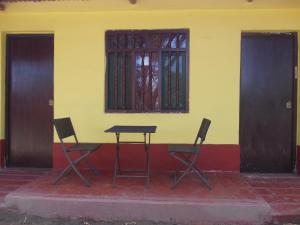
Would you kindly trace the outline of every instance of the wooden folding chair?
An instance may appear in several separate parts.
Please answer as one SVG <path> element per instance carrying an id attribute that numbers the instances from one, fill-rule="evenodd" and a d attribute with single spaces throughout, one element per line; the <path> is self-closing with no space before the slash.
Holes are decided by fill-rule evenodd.
<path id="1" fill-rule="evenodd" d="M 211 190 L 211 187 L 206 177 L 197 166 L 201 146 L 205 140 L 205 138 L 211 122 L 210 120 L 203 118 L 202 122 L 194 143 L 193 146 L 183 145 L 179 145 L 171 144 L 173 145 L 168 145 L 168 151 L 170 155 L 182 163 L 182 167 L 174 173 L 174 183 L 172 187 L 173 188 L 175 188 L 184 177 L 188 174 L 192 173 L 196 174 L 199 179 Z M 177 173 L 182 173 L 178 178 L 177 177 Z M 197 145 L 197 143 L 200 138 L 200 145 Z M 183 172 L 182 169 L 185 167 L 186 168 Z"/>
<path id="2" fill-rule="evenodd" d="M 97 150 L 101 147 L 101 144 L 95 143 L 79 143 L 76 135 L 70 117 L 66 118 L 54 119 L 54 125 L 56 129 L 65 157 L 69 164 L 56 178 L 52 184 L 57 184 L 57 182 L 65 176 L 69 174 L 73 171 L 76 173 L 85 184 L 86 186 L 90 186 L 91 184 L 80 172 L 76 167 L 80 162 L 84 160 L 86 164 L 95 175 L 100 175 L 96 169 L 89 161 L 88 156 L 93 152 Z M 75 140 L 75 144 L 69 147 L 65 146 L 64 139 L 70 137 L 73 136 Z M 73 152 L 80 152 L 80 156 L 76 159 L 72 159 L 69 154 Z"/>

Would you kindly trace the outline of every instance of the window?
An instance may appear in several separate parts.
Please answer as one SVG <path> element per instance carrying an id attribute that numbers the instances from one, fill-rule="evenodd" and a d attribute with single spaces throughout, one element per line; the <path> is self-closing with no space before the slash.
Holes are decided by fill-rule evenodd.
<path id="1" fill-rule="evenodd" d="M 186 28 L 179 30 L 129 30 L 107 31 L 105 35 L 106 45 L 106 99 L 105 106 L 106 112 L 188 112 L 188 76 L 189 66 L 188 62 L 189 54 L 189 32 Z"/>

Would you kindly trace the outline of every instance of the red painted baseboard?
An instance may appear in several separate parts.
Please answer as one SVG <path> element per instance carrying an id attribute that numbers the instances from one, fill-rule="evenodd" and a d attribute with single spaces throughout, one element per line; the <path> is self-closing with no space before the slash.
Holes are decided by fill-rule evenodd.
<path id="1" fill-rule="evenodd" d="M 211 171 L 229 171 L 240 172 L 240 149 L 239 145 L 229 144 L 220 144 L 218 145 L 203 145 L 199 161 L 199 166 L 202 170 Z M 151 171 L 171 171 L 178 167 L 178 162 L 169 155 L 167 151 L 167 144 L 151 144 Z M 142 168 L 145 164 L 145 156 L 142 145 L 132 145 L 126 144 L 121 146 L 121 167 L 130 168 Z M 114 164 L 115 144 L 104 144 L 99 151 L 95 152 L 91 157 L 91 160 L 98 169 L 105 170 L 112 170 Z M 57 169 L 59 168 L 63 168 L 68 164 L 63 154 L 61 147 L 59 143 L 53 143 L 53 168 Z M 84 163 L 79 167 L 84 168 Z"/>
<path id="2" fill-rule="evenodd" d="M 5 157 L 4 156 L 5 140 L 0 140 L 0 168 L 3 168 L 5 164 L 4 163 L 4 159 Z"/>
<path id="3" fill-rule="evenodd" d="M 297 160 L 296 164 L 297 168 L 297 174 L 300 175 L 300 146 L 297 146 L 297 153 L 296 154 Z"/>

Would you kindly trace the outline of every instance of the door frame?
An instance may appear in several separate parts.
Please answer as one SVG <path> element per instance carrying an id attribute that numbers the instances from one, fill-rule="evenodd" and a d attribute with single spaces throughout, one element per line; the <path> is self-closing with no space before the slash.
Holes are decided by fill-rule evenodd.
<path id="1" fill-rule="evenodd" d="M 10 90 L 11 92 L 10 86 L 11 82 L 9 74 L 10 74 L 9 66 L 10 62 L 10 37 L 51 37 L 53 38 L 54 46 L 55 44 L 54 33 L 6 33 L 5 36 L 5 89 L 5 137 L 4 158 L 4 162 L 6 167 L 10 167 L 10 144 L 9 146 L 10 140 L 9 133 L 10 129 L 9 125 L 10 113 Z M 53 99 L 54 97 L 54 69 L 53 71 Z M 53 110 L 52 121 L 54 118 L 54 108 Z M 53 58 L 53 66 L 54 64 L 54 56 Z"/>
<path id="2" fill-rule="evenodd" d="M 297 163 L 296 159 L 297 155 L 297 109 L 298 77 L 299 73 L 298 72 L 298 33 L 294 31 L 289 32 L 287 31 L 283 32 L 277 31 L 279 32 L 272 31 L 274 32 L 260 32 L 242 31 L 241 34 L 240 47 L 241 45 L 240 52 L 240 75 L 239 108 L 239 146 L 241 141 L 240 138 L 241 126 L 240 128 L 241 122 L 240 124 L 241 112 L 240 108 L 241 102 L 241 75 L 242 67 L 241 69 L 242 43 L 242 38 L 245 36 L 256 36 L 260 35 L 262 36 L 281 35 L 285 35 L 289 34 L 293 36 L 294 46 L 293 52 L 294 64 L 294 76 L 292 88 L 293 88 L 292 93 L 293 93 L 292 98 L 292 134 L 291 159 L 292 173 L 296 173 L 296 169 Z M 241 154 L 241 149 L 240 151 L 240 156 Z"/>

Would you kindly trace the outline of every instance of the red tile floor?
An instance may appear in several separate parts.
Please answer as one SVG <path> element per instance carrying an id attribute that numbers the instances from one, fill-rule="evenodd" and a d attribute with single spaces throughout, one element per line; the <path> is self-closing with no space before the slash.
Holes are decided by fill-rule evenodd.
<path id="1" fill-rule="evenodd" d="M 188 177 L 174 190 L 170 189 L 172 179 L 169 173 L 152 174 L 150 189 L 145 189 L 143 180 L 137 179 L 118 179 L 116 188 L 112 188 L 112 174 L 103 172 L 99 177 L 91 175 L 88 171 L 83 173 L 92 181 L 92 187 L 86 187 L 74 173 L 63 179 L 55 186 L 51 183 L 57 172 L 34 171 L 34 170 L 5 169 L 0 172 L 0 194 L 2 198 L 8 193 L 5 205 L 17 207 L 22 211 L 44 216 L 70 216 L 79 215 L 101 219 L 149 219 L 154 218 L 159 221 L 170 219 L 174 216 L 174 221 L 183 222 L 204 221 L 223 222 L 242 222 L 250 224 L 268 221 L 281 221 L 300 220 L 300 177 L 292 175 L 272 174 L 249 174 L 227 173 L 211 173 L 207 174 L 213 190 L 209 191 L 201 182 L 192 176 Z M 84 209 L 88 210 L 86 215 Z M 191 221 L 186 220 L 192 217 Z"/>
<path id="2" fill-rule="evenodd" d="M 291 219 L 300 222 L 300 176 L 288 175 L 282 175 L 275 174 L 271 175 L 251 175 L 245 176 L 248 182 L 258 195 L 259 195 L 270 205 L 273 219 L 283 221 Z"/>
<path id="3" fill-rule="evenodd" d="M 31 182 L 47 172 L 49 170 L 42 169 L 38 169 L 18 168 L 13 168 L 11 169 L 0 169 L 0 205 L 1 207 L 4 203 L 4 197 L 9 193 L 16 190 L 22 186 L 23 185 Z"/>

